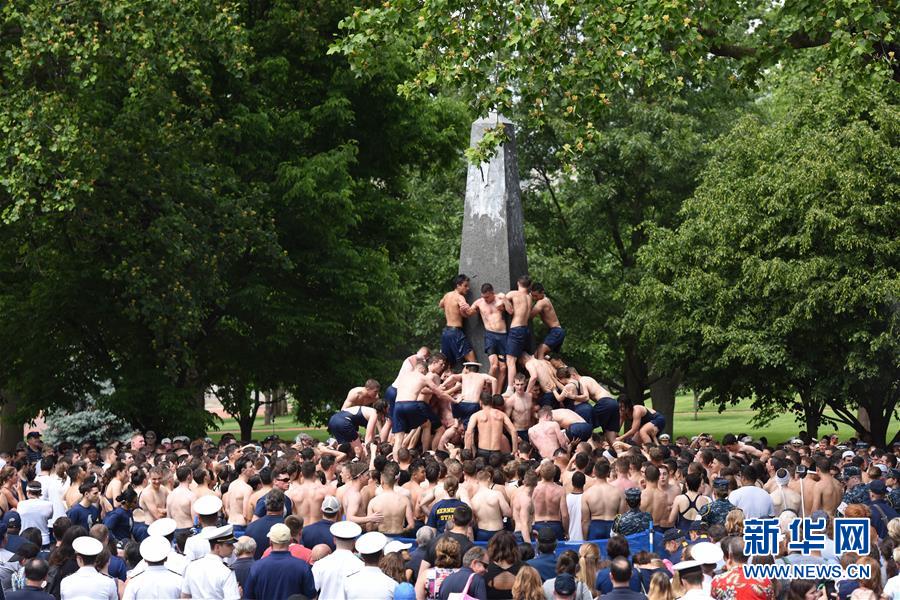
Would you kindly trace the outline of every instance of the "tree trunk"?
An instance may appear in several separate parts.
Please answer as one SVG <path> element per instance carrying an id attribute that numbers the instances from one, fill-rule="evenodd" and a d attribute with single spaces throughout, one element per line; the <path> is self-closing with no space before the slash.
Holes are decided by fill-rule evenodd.
<path id="1" fill-rule="evenodd" d="M 868 426 L 868 430 L 861 433 L 862 440 L 880 448 L 885 447 L 888 429 L 893 411 L 893 405 L 890 410 L 885 410 L 883 402 L 874 399 L 869 406 L 864 407 L 860 406 L 860 415 L 864 412 L 867 416 Z"/>
<path id="2" fill-rule="evenodd" d="M 273 395 L 270 390 L 265 401 L 264 416 L 264 425 L 271 425 L 274 419 L 274 412 Z M 259 394 L 258 390 L 256 393 Z"/>
<path id="3" fill-rule="evenodd" d="M 871 431 L 872 425 L 868 410 L 864 406 L 859 406 L 858 411 L 857 418 L 862 428 L 862 429 L 857 428 L 856 433 L 858 437 L 865 439 L 867 433 Z"/>
<path id="4" fill-rule="evenodd" d="M 673 434 L 675 400 L 676 392 L 681 381 L 681 374 L 677 372 L 670 375 L 664 375 L 658 378 L 650 387 L 650 393 L 654 410 L 663 414 L 666 419 L 665 433 Z"/>
<path id="5" fill-rule="evenodd" d="M 814 399 L 810 399 L 808 395 L 801 395 L 801 401 L 803 406 L 805 426 L 808 438 L 818 439 L 818 430 L 821 420 L 822 404 Z"/>
<path id="6" fill-rule="evenodd" d="M 15 447 L 17 443 L 23 440 L 23 429 L 22 424 L 15 419 L 15 415 L 17 406 L 17 395 L 7 390 L 0 390 L 0 429 L 0 450 L 11 452 Z"/>

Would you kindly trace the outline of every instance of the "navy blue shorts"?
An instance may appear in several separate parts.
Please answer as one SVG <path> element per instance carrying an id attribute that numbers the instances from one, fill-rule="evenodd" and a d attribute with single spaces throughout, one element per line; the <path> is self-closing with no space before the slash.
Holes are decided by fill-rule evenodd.
<path id="1" fill-rule="evenodd" d="M 530 442 L 529 437 L 528 431 L 527 429 L 525 430 L 517 430 L 517 434 L 520 439 L 527 442 Z"/>
<path id="2" fill-rule="evenodd" d="M 395 433 L 399 432 L 396 419 L 394 415 L 394 408 L 396 403 L 397 389 L 392 385 L 385 390 L 384 399 L 388 405 L 387 412 L 388 418 L 391 418 L 391 432 Z"/>
<path id="3" fill-rule="evenodd" d="M 566 533 L 560 521 L 537 521 L 533 524 L 532 529 L 534 532 L 538 532 L 542 529 L 546 528 L 550 528 L 553 532 L 558 542 L 559 541 L 564 541 Z"/>
<path id="4" fill-rule="evenodd" d="M 459 403 L 453 403 L 451 406 L 453 417 L 460 420 L 466 428 L 468 426 L 468 422 L 470 417 L 481 409 L 481 405 L 479 403 L 467 402 L 463 402 Z"/>
<path id="5" fill-rule="evenodd" d="M 480 529 L 476 527 L 475 530 L 475 541 L 487 542 L 497 533 L 502 530 L 495 531 L 487 530 Z"/>
<path id="6" fill-rule="evenodd" d="M 425 402 L 415 401 L 398 401 L 395 405 L 394 413 L 399 427 L 398 431 L 408 433 L 417 427 L 423 424 L 427 421 L 433 421 L 438 418 L 431 409 Z"/>
<path id="7" fill-rule="evenodd" d="M 504 359 L 507 352 L 507 334 L 485 330 L 484 335 L 484 350 L 486 355 L 496 355 Z"/>
<path id="8" fill-rule="evenodd" d="M 652 424 L 657 428 L 658 432 L 662 432 L 665 428 L 666 422 L 665 416 L 658 412 L 657 412 L 649 422 L 651 424 Z"/>
<path id="9" fill-rule="evenodd" d="M 588 402 L 584 402 L 574 403 L 568 400 L 566 407 L 572 410 L 584 419 L 586 423 L 593 424 L 593 406 Z"/>
<path id="10" fill-rule="evenodd" d="M 606 397 L 598 400 L 592 410 L 592 423 L 595 428 L 600 427 L 605 432 L 611 431 L 618 432 L 620 428 L 620 415 L 618 402 L 612 398 Z"/>
<path id="11" fill-rule="evenodd" d="M 352 415 L 344 411 L 339 411 L 330 417 L 328 424 L 328 432 L 340 443 L 348 443 L 353 441 L 359 439 L 358 429 L 352 421 Z"/>
<path id="12" fill-rule="evenodd" d="M 455 365 L 462 361 L 468 353 L 474 351 L 462 328 L 448 326 L 443 329 L 441 340 L 441 352 L 446 356 L 450 366 Z"/>
<path id="13" fill-rule="evenodd" d="M 556 399 L 552 391 L 547 392 L 542 392 L 538 398 L 538 402 L 539 406 L 545 406 L 556 407 L 557 403 Z"/>
<path id="14" fill-rule="evenodd" d="M 591 520 L 589 526 L 587 540 L 609 539 L 611 537 L 612 529 L 614 522 L 613 520 Z"/>
<path id="15" fill-rule="evenodd" d="M 593 430 L 593 429 L 590 423 L 584 422 L 586 423 L 575 423 L 569 426 L 566 430 L 566 432 L 570 440 L 574 440 L 577 439 L 586 442 L 590 440 Z"/>
<path id="16" fill-rule="evenodd" d="M 553 352 L 559 352 L 564 341 L 566 331 L 561 327 L 553 327 L 548 332 L 542 343 L 550 348 Z"/>
<path id="17" fill-rule="evenodd" d="M 507 351 L 507 355 L 512 356 L 517 359 L 528 349 L 529 329 L 527 326 L 510 327 L 507 337 L 506 347 Z"/>

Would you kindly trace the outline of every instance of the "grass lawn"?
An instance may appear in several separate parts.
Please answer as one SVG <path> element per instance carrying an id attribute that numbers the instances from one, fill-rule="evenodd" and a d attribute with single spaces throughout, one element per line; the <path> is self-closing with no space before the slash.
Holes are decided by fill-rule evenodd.
<path id="1" fill-rule="evenodd" d="M 750 408 L 751 400 L 746 400 L 720 413 L 713 407 L 708 406 L 698 412 L 696 421 L 694 417 L 692 395 L 680 395 L 676 399 L 674 431 L 676 435 L 693 436 L 705 431 L 719 440 L 726 433 L 746 433 L 756 438 L 765 435 L 771 444 L 787 440 L 796 435 L 803 427 L 796 422 L 792 414 L 787 413 L 778 418 L 762 429 L 756 429 L 748 425 L 754 414 Z M 274 433 L 285 439 L 294 438 L 298 433 L 305 432 L 317 439 L 325 440 L 330 436 L 324 428 L 311 427 L 299 423 L 291 416 L 278 417 L 273 425 L 264 426 L 264 420 L 262 415 L 255 420 L 253 434 L 258 440 Z M 239 435 L 239 429 L 234 419 L 226 419 L 218 431 L 210 431 L 210 436 L 217 441 L 227 431 Z M 844 439 L 854 434 L 850 428 L 843 426 L 838 429 L 838 434 Z M 900 421 L 894 419 L 888 431 L 889 439 L 900 427 Z M 832 432 L 831 428 L 822 427 L 819 431 L 820 435 Z"/>

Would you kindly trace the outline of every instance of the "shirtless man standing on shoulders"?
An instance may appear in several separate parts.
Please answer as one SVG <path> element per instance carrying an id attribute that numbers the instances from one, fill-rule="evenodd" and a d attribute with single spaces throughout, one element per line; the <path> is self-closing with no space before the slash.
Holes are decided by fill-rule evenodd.
<path id="1" fill-rule="evenodd" d="M 453 385 L 457 380 L 461 382 L 460 402 L 452 404 L 452 416 L 458 420 L 460 433 L 464 433 L 468 427 L 471 416 L 482 410 L 480 402 L 482 395 L 497 387 L 497 381 L 493 376 L 480 373 L 480 363 L 474 362 L 465 362 L 462 374 L 449 376 L 443 385 Z M 447 441 L 451 441 L 455 436 L 452 431 L 442 445 L 445 446 Z"/>
<path id="2" fill-rule="evenodd" d="M 175 520 L 176 533 L 190 530 L 193 526 L 193 518 L 191 508 L 196 497 L 189 487 L 192 482 L 192 472 L 189 466 L 181 466 L 176 469 L 176 477 L 179 483 L 177 487 L 166 496 L 166 512 L 167 516 Z"/>
<path id="3" fill-rule="evenodd" d="M 522 359 L 525 367 L 528 372 L 530 377 L 527 390 L 533 397 L 537 397 L 539 406 L 547 406 L 556 407 L 560 406 L 554 393 L 558 383 L 555 377 L 555 369 L 549 361 L 536 358 L 524 352 Z"/>
<path id="4" fill-rule="evenodd" d="M 506 373 L 507 369 L 506 360 L 507 332 L 504 316 L 505 312 L 504 294 L 495 294 L 493 287 L 490 283 L 484 283 L 481 288 L 481 297 L 472 304 L 472 309 L 480 314 L 484 325 L 484 333 L 485 353 L 489 358 L 490 364 L 489 373 L 495 380 L 492 394 L 500 394 L 507 381 Z"/>
<path id="5" fill-rule="evenodd" d="M 168 489 L 161 485 L 162 479 L 164 474 L 162 468 L 158 467 L 154 467 L 149 472 L 149 481 L 150 485 L 144 488 L 141 493 L 139 499 L 139 507 L 144 511 L 144 522 L 149 525 L 156 520 L 167 516 L 167 503 Z"/>
<path id="6" fill-rule="evenodd" d="M 516 454 L 518 443 L 518 437 L 511 421 L 502 409 L 505 403 L 501 395 L 491 396 L 484 393 L 481 398 L 482 409 L 470 418 L 465 437 L 465 449 L 473 449 L 474 443 L 474 433 L 478 433 L 478 446 L 475 454 L 488 460 L 493 453 L 501 451 L 502 447 L 504 430 L 508 433 L 512 441 L 512 453 Z"/>
<path id="7" fill-rule="evenodd" d="M 364 386 L 356 387 L 352 388 L 348 393 L 344 403 L 341 408 L 343 410 L 355 406 L 368 406 L 372 404 L 377 400 L 380 389 L 380 385 L 378 381 L 374 379 L 370 379 L 365 382 Z"/>
<path id="8" fill-rule="evenodd" d="M 378 525 L 377 530 L 387 535 L 399 536 L 404 534 L 415 526 L 413 511 L 409 496 L 395 491 L 394 487 L 399 470 L 397 463 L 388 463 L 383 469 L 381 475 L 382 492 L 371 499 L 367 508 L 367 515 L 382 514 L 382 520 Z"/>
<path id="9" fill-rule="evenodd" d="M 491 489 L 492 479 L 492 471 L 486 467 L 477 473 L 478 491 L 471 497 L 470 502 L 477 525 L 475 529 L 475 541 L 489 541 L 492 536 L 504 528 L 503 518 L 511 516 L 511 508 L 504 495 L 500 491 Z"/>
<path id="10" fill-rule="evenodd" d="M 243 456 L 235 462 L 235 470 L 238 474 L 237 478 L 229 485 L 228 492 L 223 496 L 224 506 L 228 519 L 228 523 L 233 525 L 236 536 L 245 532 L 247 523 L 243 513 L 244 504 L 253 491 L 247 480 L 256 473 L 253 461 L 248 456 Z"/>
<path id="11" fill-rule="evenodd" d="M 529 338 L 529 327 L 532 302 L 530 291 L 532 283 L 530 277 L 523 275 L 517 279 L 517 290 L 511 291 L 505 296 L 504 301 L 506 312 L 512 315 L 511 322 L 507 337 L 507 348 L 506 361 L 507 365 L 508 389 L 513 389 L 513 378 L 517 371 L 516 364 L 520 357 L 528 350 Z"/>
<path id="12" fill-rule="evenodd" d="M 599 460 L 594 466 L 595 484 L 589 489 L 584 492 L 582 499 L 582 528 L 586 540 L 606 539 L 610 537 L 614 520 L 617 514 L 624 513 L 626 509 L 624 493 L 618 488 L 608 483 L 608 479 L 611 469 L 610 464 L 604 460 Z"/>
<path id="13" fill-rule="evenodd" d="M 505 396 L 505 411 L 510 418 L 517 431 L 519 438 L 523 441 L 528 441 L 528 431 L 535 421 L 535 409 L 530 392 L 526 392 L 526 378 L 524 374 L 516 374 L 513 380 L 513 388 L 512 392 Z"/>
<path id="14" fill-rule="evenodd" d="M 563 541 L 569 526 L 569 517 L 564 487 L 554 482 L 554 478 L 557 467 L 551 463 L 543 463 L 539 470 L 541 480 L 536 486 L 532 497 L 534 506 L 534 523 L 533 530 L 538 531 L 542 528 L 548 528 L 552 529 L 558 541 Z"/>
<path id="15" fill-rule="evenodd" d="M 453 279 L 454 289 L 443 296 L 439 303 L 445 314 L 446 324 L 441 336 L 441 351 L 447 358 L 448 362 L 451 367 L 462 361 L 475 362 L 475 353 L 463 330 L 463 319 L 475 313 L 466 300 L 466 295 L 469 291 L 470 281 L 466 275 L 460 274 Z"/>
<path id="16" fill-rule="evenodd" d="M 536 358 L 543 359 L 546 354 L 550 352 L 559 353 L 565 338 L 565 331 L 561 326 L 558 317 L 550 300 L 545 295 L 543 286 L 539 283 L 535 282 L 532 286 L 531 291 L 531 296 L 536 301 L 530 312 L 530 318 L 540 315 L 542 321 L 548 328 L 548 332 L 545 338 L 536 350 Z"/>
<path id="17" fill-rule="evenodd" d="M 418 400 L 421 392 L 427 387 L 435 395 L 445 401 L 454 401 L 428 375 L 424 359 L 418 359 L 415 370 L 402 374 L 397 381 L 397 399 L 394 411 L 395 423 L 393 427 L 394 431 L 394 456 L 396 457 L 405 440 L 406 436 L 416 427 L 423 426 L 423 448 L 431 448 L 431 423 L 438 422 L 438 417 L 426 403 Z"/>
<path id="18" fill-rule="evenodd" d="M 552 459 L 556 450 L 562 447 L 566 447 L 569 441 L 557 422 L 553 420 L 553 410 L 547 406 L 539 408 L 538 415 L 538 423 L 528 430 L 528 435 L 532 445 L 537 449 L 541 457 L 547 459 Z"/>

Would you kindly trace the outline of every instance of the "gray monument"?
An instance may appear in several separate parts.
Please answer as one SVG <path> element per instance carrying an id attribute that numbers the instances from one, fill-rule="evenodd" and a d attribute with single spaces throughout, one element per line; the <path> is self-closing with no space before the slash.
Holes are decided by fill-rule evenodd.
<path id="1" fill-rule="evenodd" d="M 479 297 L 482 283 L 491 283 L 498 294 L 515 288 L 517 278 L 527 272 L 523 211 L 521 201 L 515 141 L 515 128 L 511 122 L 498 114 L 474 121 L 471 128 L 470 146 L 475 146 L 482 138 L 486 130 L 503 125 L 507 139 L 488 162 L 468 167 L 460 259 L 460 271 L 471 278 L 470 304 Z M 472 316 L 465 321 L 466 335 L 474 347 L 478 361 L 483 365 L 482 372 L 487 372 L 488 360 L 484 353 L 484 328 L 479 316 Z"/>

